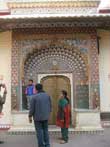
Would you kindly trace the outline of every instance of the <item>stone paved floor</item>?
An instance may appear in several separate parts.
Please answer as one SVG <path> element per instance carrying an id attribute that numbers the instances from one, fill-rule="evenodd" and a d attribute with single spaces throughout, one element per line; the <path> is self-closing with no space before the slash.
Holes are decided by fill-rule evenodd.
<path id="1" fill-rule="evenodd" d="M 110 147 L 110 127 L 109 129 L 105 129 L 104 133 L 102 134 L 95 134 L 91 135 L 89 134 L 73 135 L 75 136 L 71 135 L 70 138 L 69 143 L 62 145 L 59 144 L 59 142 L 56 137 L 51 136 L 51 147 Z M 34 135 L 15 135 L 17 136 L 11 135 L 13 136 L 7 136 L 6 142 L 4 144 L 0 144 L 0 147 L 37 147 L 36 143 L 36 139 Z"/>

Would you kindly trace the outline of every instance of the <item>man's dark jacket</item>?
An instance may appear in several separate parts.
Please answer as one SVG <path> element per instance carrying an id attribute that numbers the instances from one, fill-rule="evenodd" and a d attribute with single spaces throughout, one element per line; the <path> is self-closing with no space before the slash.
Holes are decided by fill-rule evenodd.
<path id="1" fill-rule="evenodd" d="M 45 92 L 42 92 L 44 91 L 38 93 L 31 99 L 30 106 L 29 117 L 32 117 L 33 115 L 33 119 L 36 121 L 41 121 L 48 120 L 50 115 L 51 109 L 51 99 L 49 95 Z"/>

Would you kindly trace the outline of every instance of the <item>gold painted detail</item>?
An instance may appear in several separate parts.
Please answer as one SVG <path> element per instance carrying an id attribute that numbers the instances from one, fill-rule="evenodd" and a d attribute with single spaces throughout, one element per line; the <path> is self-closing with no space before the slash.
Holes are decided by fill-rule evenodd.
<path id="1" fill-rule="evenodd" d="M 27 2 L 29 3 L 25 2 L 26 3 L 20 2 L 22 3 L 18 2 L 20 3 L 14 2 L 9 2 L 8 5 L 9 8 L 37 8 L 42 7 L 43 8 L 47 7 L 45 8 L 52 7 L 98 7 L 99 2 L 97 1 L 93 1 L 89 2 L 85 1 L 86 2 L 80 1 L 75 1 L 73 2 Z"/>

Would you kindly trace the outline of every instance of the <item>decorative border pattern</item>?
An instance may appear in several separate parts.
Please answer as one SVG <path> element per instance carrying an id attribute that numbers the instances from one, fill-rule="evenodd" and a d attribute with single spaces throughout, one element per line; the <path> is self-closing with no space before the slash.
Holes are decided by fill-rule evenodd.
<path id="1" fill-rule="evenodd" d="M 99 79 L 98 62 L 98 58 L 97 39 L 97 34 L 95 29 L 85 28 L 74 28 L 70 29 L 64 28 L 53 28 L 55 29 L 49 28 L 47 29 L 45 28 L 41 29 L 38 29 L 34 30 L 34 33 L 31 29 L 23 29 L 23 31 L 24 33 L 18 31 L 14 31 L 13 38 L 14 36 L 13 40 L 12 59 L 12 110 L 17 110 L 19 105 L 18 99 L 17 96 L 17 89 L 19 86 L 19 74 L 23 74 L 21 70 L 20 72 L 20 67 L 23 68 L 24 68 L 22 64 L 21 63 L 21 55 L 23 55 L 22 62 L 22 63 L 26 61 L 23 59 L 25 56 L 25 55 L 22 51 L 23 48 L 26 49 L 26 53 L 29 49 L 29 54 L 35 51 L 36 47 L 40 49 L 42 48 L 44 49 L 48 48 L 45 46 L 45 39 L 44 34 L 47 35 L 48 38 L 50 34 L 54 36 L 51 38 L 51 44 L 55 43 L 58 39 L 57 36 L 63 35 L 63 39 L 67 40 L 66 35 L 68 36 L 69 33 L 74 36 L 74 33 L 85 33 L 91 36 L 90 51 L 89 55 L 90 65 L 90 70 L 88 71 L 89 73 L 91 86 L 90 87 L 90 104 L 92 108 L 100 107 L 98 106 L 100 105 L 99 98 Z M 34 36 L 31 39 L 31 35 L 35 34 L 36 34 L 35 36 L 41 36 L 42 40 L 42 41 L 40 44 L 39 41 L 34 38 Z M 19 38 L 19 35 L 23 37 L 23 34 L 27 35 L 27 40 L 26 38 L 25 42 L 23 38 Z M 49 45 L 49 42 L 47 42 L 47 46 Z M 32 31 L 32 32 L 30 35 L 30 31 Z M 30 39 L 28 39 L 29 36 Z M 42 46 L 40 45 L 41 43 L 42 45 Z M 72 54 L 70 53 L 69 53 L 70 55 Z M 29 32 L 27 31 L 29 30 Z M 93 104 L 94 102 L 94 106 Z M 16 36 L 18 37 L 15 37 Z M 57 53 L 57 50 L 56 51 Z M 65 53 L 66 55 L 66 52 Z M 82 83 L 83 85 L 83 82 Z"/>
<path id="2" fill-rule="evenodd" d="M 10 7 L 11 9 L 14 8 L 35 8 L 40 7 L 44 8 L 44 7 L 46 8 L 51 7 L 55 8 L 56 7 L 69 7 L 67 8 L 72 7 L 98 7 L 99 1 L 58 1 L 54 2 L 56 1 L 53 1 L 49 2 L 51 1 L 48 1 L 44 2 L 8 2 L 9 9 Z"/>
<path id="3" fill-rule="evenodd" d="M 76 14 L 81 14 L 83 15 L 88 13 L 89 14 L 96 14 L 97 12 L 97 7 L 54 7 L 56 8 L 50 7 L 45 8 L 47 7 L 40 7 L 36 8 L 36 7 L 34 8 L 12 8 L 11 11 L 11 15 L 16 15 L 14 14 L 18 15 L 23 14 L 23 15 L 38 14 L 74 14 L 78 15 Z"/>

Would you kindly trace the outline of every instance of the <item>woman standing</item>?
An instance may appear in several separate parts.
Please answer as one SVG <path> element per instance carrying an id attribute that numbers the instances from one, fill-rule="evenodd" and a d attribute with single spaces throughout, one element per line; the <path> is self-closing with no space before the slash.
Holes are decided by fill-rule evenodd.
<path id="1" fill-rule="evenodd" d="M 67 92 L 64 90 L 62 90 L 61 93 L 61 97 L 58 103 L 58 108 L 57 117 L 57 121 L 56 122 L 57 126 L 61 127 L 61 131 L 62 139 L 60 143 L 63 144 L 68 142 L 68 130 L 70 123 L 70 111 L 69 100 L 67 96 Z"/>

